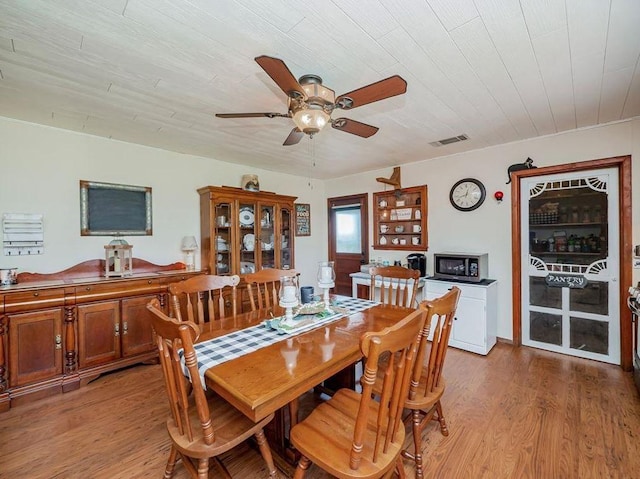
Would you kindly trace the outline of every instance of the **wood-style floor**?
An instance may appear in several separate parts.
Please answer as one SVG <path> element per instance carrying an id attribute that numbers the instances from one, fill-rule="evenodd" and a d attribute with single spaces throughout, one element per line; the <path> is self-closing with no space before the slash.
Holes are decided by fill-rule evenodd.
<path id="1" fill-rule="evenodd" d="M 640 478 L 640 398 L 629 375 L 615 366 L 499 343 L 486 358 L 450 348 L 445 367 L 447 386 L 443 404 L 450 432 L 449 437 L 442 437 L 435 422 L 425 433 L 424 449 L 426 478 L 599 478 Z M 104 376 L 79 390 L 16 407 L 0 415 L 0 478 L 25 479 L 76 478 L 80 479 L 161 478 L 169 450 L 164 424 L 168 410 L 159 366 L 142 365 Z M 261 457 L 252 448 L 242 445 L 223 459 L 235 478 L 267 478 Z M 314 467 L 306 474 L 309 479 L 326 478 L 326 474 Z M 174 478 L 181 479 L 188 477 L 179 463 Z M 405 462 L 409 478 L 414 477 L 412 465 Z"/>

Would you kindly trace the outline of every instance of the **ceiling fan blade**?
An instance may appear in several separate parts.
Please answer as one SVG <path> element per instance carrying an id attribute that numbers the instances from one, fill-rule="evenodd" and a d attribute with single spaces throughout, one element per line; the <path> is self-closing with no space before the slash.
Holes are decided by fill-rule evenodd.
<path id="1" fill-rule="evenodd" d="M 244 118 L 265 117 L 271 118 L 278 117 L 289 117 L 289 115 L 285 114 L 269 112 L 263 112 L 261 113 L 225 113 L 215 114 L 216 117 L 221 118 Z"/>
<path id="2" fill-rule="evenodd" d="M 255 58 L 255 60 L 272 79 L 283 91 L 288 96 L 294 98 L 306 98 L 306 94 L 296 79 L 283 61 L 279 59 L 263 55 Z"/>
<path id="3" fill-rule="evenodd" d="M 332 121 L 332 127 L 336 129 L 362 137 L 367 138 L 375 134 L 380 128 L 373 126 L 360 122 L 346 118 L 339 118 Z"/>
<path id="4" fill-rule="evenodd" d="M 302 138 L 304 137 L 304 133 L 297 128 L 294 128 L 290 133 L 286 139 L 283 144 L 283 146 L 288 146 L 293 145 L 299 143 Z"/>
<path id="5" fill-rule="evenodd" d="M 346 109 L 351 109 L 384 99 L 406 93 L 407 85 L 405 80 L 397 75 L 388 78 L 339 96 L 335 102 L 337 108 Z"/>

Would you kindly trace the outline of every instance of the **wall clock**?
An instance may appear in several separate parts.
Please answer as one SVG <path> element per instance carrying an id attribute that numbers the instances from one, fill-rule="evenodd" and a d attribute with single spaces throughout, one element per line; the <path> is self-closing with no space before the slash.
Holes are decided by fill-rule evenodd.
<path id="1" fill-rule="evenodd" d="M 486 197 L 486 191 L 483 183 L 476 179 L 472 178 L 465 178 L 456 182 L 452 187 L 450 191 L 450 201 L 453 207 L 458 210 L 466 212 L 475 210 L 483 203 Z"/>

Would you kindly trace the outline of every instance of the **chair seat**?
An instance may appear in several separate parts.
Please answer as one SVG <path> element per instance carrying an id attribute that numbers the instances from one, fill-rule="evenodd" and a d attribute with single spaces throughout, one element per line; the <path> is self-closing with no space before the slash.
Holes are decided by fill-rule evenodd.
<path id="1" fill-rule="evenodd" d="M 167 419 L 167 430 L 176 448 L 182 453 L 195 458 L 204 458 L 216 456 L 225 452 L 251 437 L 258 431 L 264 428 L 273 418 L 273 414 L 260 421 L 255 423 L 219 396 L 213 393 L 208 399 L 209 411 L 216 411 L 211 417 L 215 438 L 214 443 L 207 445 L 203 440 L 202 436 L 197 437 L 192 441 L 188 441 L 187 436 L 180 433 L 172 416 Z M 197 409 L 193 406 L 190 410 L 190 421 L 194 428 L 198 428 L 200 423 L 197 414 Z"/>
<path id="2" fill-rule="evenodd" d="M 332 475 L 339 477 L 371 478 L 380 476 L 381 470 L 385 471 L 394 467 L 404 441 L 405 429 L 399 424 L 397 430 L 397 440 L 389 445 L 388 451 L 380 453 L 375 465 L 369 459 L 373 456 L 372 447 L 375 443 L 375 423 L 380 403 L 371 401 L 372 410 L 364 442 L 362 461 L 358 469 L 353 471 L 349 466 L 351 448 L 354 435 L 354 427 L 360 403 L 361 395 L 353 390 L 339 389 L 332 398 L 318 406 L 304 421 L 296 425 L 291 431 L 291 442 L 305 456 Z"/>

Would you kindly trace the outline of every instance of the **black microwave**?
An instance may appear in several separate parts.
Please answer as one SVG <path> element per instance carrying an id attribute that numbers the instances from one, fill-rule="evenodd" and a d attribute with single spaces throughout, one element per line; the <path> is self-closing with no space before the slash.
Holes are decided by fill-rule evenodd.
<path id="1" fill-rule="evenodd" d="M 475 282 L 479 282 L 487 278 L 488 268 L 488 254 L 464 253 L 436 253 L 434 256 L 434 277 L 437 278 Z"/>

